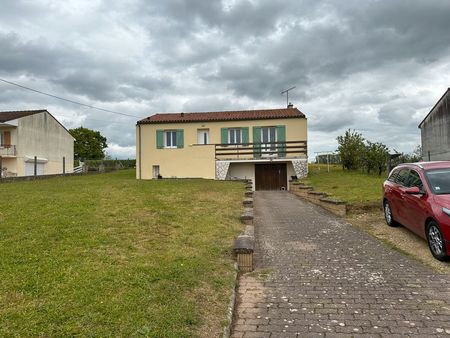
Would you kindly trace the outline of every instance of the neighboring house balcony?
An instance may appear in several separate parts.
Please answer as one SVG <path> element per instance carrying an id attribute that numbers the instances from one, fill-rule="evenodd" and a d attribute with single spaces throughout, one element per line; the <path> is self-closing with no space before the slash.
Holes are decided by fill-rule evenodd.
<path id="1" fill-rule="evenodd" d="M 215 144 L 215 159 L 218 161 L 254 161 L 271 160 L 307 158 L 307 141 L 281 141 L 281 142 L 259 143 L 219 144 Z"/>
<path id="2" fill-rule="evenodd" d="M 17 154 L 15 145 L 0 145 L 0 156 L 5 157 L 16 157 Z"/>

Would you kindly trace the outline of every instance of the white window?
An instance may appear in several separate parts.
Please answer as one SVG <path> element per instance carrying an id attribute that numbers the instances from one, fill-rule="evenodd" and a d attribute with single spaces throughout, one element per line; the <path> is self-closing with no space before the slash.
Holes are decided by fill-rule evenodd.
<path id="1" fill-rule="evenodd" d="M 262 127 L 261 130 L 262 150 L 263 151 L 276 151 L 277 134 L 277 128 L 275 127 Z"/>
<path id="2" fill-rule="evenodd" d="M 167 148 L 177 148 L 177 135 L 176 131 L 165 131 L 164 134 L 164 147 Z"/>
<path id="3" fill-rule="evenodd" d="M 200 144 L 209 144 L 209 129 L 198 129 L 198 139 L 197 143 Z"/>
<path id="4" fill-rule="evenodd" d="M 240 144 L 241 142 L 241 129 L 229 129 L 228 132 L 228 143 L 231 144 Z"/>

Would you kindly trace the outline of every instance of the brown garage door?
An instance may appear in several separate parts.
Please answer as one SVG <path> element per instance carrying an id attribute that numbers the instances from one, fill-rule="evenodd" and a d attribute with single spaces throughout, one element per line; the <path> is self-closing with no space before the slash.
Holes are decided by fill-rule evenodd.
<path id="1" fill-rule="evenodd" d="M 275 164 L 255 164 L 255 190 L 280 190 L 283 188 L 287 189 L 287 179 L 286 164 L 285 163 Z"/>

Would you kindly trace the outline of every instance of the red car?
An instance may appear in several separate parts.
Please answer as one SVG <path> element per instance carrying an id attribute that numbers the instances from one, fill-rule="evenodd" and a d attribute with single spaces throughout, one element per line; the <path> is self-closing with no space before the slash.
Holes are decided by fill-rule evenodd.
<path id="1" fill-rule="evenodd" d="M 386 222 L 390 226 L 401 224 L 418 235 L 427 240 L 431 252 L 435 258 L 442 261 L 447 259 L 450 255 L 450 160 L 440 162 L 424 162 L 404 164 L 397 166 L 391 171 L 388 178 L 383 184 L 383 205 Z"/>

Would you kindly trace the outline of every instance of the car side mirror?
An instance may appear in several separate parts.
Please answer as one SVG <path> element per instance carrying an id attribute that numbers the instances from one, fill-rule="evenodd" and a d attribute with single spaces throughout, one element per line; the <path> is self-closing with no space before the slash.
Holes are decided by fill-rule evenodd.
<path id="1" fill-rule="evenodd" d="M 410 194 L 423 194 L 423 192 L 418 188 L 420 187 L 413 186 L 415 187 L 410 187 L 405 190 L 405 193 Z"/>

